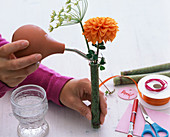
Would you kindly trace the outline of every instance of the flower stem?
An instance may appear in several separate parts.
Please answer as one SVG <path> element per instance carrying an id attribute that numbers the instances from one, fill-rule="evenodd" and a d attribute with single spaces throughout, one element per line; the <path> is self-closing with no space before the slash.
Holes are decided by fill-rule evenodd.
<path id="1" fill-rule="evenodd" d="M 84 36 L 88 50 L 89 51 L 90 50 L 88 42 L 85 36 L 84 34 Z M 84 31 L 84 30 L 82 22 L 80 20 L 79 24 L 80 23 L 83 33 Z"/>
<path id="2" fill-rule="evenodd" d="M 114 86 L 123 85 L 127 84 L 131 84 L 135 83 L 131 80 L 132 78 L 135 82 L 137 82 L 142 78 L 148 75 L 148 73 L 146 74 L 132 75 L 128 75 L 129 78 L 125 77 L 121 76 L 123 77 L 119 76 L 121 77 L 115 77 L 114 80 Z M 170 72 L 169 71 L 168 72 L 154 73 L 151 74 L 155 75 L 164 75 L 170 77 Z M 129 79 L 130 77 L 131 79 Z"/>
<path id="3" fill-rule="evenodd" d="M 91 71 L 91 88 L 92 92 L 91 96 L 92 94 L 91 101 L 91 105 L 92 121 L 91 119 L 92 126 L 93 128 L 98 129 L 100 126 L 100 105 L 99 90 L 99 77 L 98 68 L 98 64 L 93 64 L 91 61 L 90 65 Z"/>
<path id="4" fill-rule="evenodd" d="M 99 49 L 99 42 L 97 45 L 97 54 L 96 65 L 98 61 Z"/>
<path id="5" fill-rule="evenodd" d="M 125 71 L 123 71 L 122 70 L 121 75 L 132 75 L 143 74 L 157 72 L 168 70 L 170 70 L 170 63 L 165 63 L 167 64 L 163 64 L 152 66 L 142 68 Z"/>

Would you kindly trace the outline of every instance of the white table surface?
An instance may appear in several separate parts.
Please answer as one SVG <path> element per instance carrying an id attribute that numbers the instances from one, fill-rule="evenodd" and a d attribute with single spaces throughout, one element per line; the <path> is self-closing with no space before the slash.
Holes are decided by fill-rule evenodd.
<path id="1" fill-rule="evenodd" d="M 100 78 L 103 80 L 110 76 L 120 74 L 120 71 L 149 66 L 170 62 L 170 1 L 168 0 L 100 0 L 89 0 L 89 6 L 84 21 L 92 17 L 103 16 L 108 16 L 113 18 L 117 21 L 120 30 L 118 33 L 116 38 L 113 42 L 106 45 L 107 49 L 103 53 L 107 61 L 106 70 L 100 73 Z M 93 137 L 124 137 L 127 135 L 114 131 L 121 117 L 125 111 L 129 103 L 133 102 L 120 99 L 117 95 L 118 90 L 124 86 L 120 86 L 114 87 L 112 80 L 105 84 L 112 90 L 116 88 L 116 92 L 112 95 L 108 97 L 108 113 L 104 124 L 100 129 L 96 130 L 92 129 L 89 121 L 76 112 L 67 108 L 61 107 L 49 102 L 49 109 L 46 118 L 50 126 L 50 131 L 48 137 Z M 53 9 L 57 11 L 61 8 L 65 1 L 63 0 L 1 0 L 0 5 L 0 32 L 6 39 L 10 41 L 13 32 L 20 26 L 26 24 L 34 24 L 40 26 L 47 32 L 50 19 L 50 15 Z M 52 55 L 43 60 L 42 63 L 64 75 L 71 76 L 78 78 L 83 78 L 85 77 L 90 78 L 88 62 L 84 59 L 73 53 L 66 52 L 62 55 Z M 79 25 L 73 25 L 75 26 L 62 27 L 49 34 L 57 40 L 65 43 L 66 47 L 79 49 L 85 52 L 87 51 L 84 39 L 81 33 L 81 29 Z M 18 122 L 12 114 L 10 103 L 10 91 L 4 97 L 0 99 L 0 137 L 17 137 L 16 129 Z M 163 112 L 170 114 L 170 109 L 168 109 Z M 125 85 L 128 86 L 134 87 L 134 85 Z M 105 88 L 101 89 L 105 92 Z"/>

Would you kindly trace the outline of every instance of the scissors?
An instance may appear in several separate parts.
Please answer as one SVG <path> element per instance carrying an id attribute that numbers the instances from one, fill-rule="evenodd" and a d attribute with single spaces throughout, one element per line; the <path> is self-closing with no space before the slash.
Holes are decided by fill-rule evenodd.
<path id="1" fill-rule="evenodd" d="M 153 136 L 152 137 L 160 137 L 158 133 L 161 132 L 165 133 L 167 134 L 163 137 L 168 137 L 169 135 L 168 131 L 165 129 L 161 127 L 156 123 L 151 120 L 151 118 L 150 118 L 142 105 L 143 104 L 140 104 L 140 108 L 144 118 L 145 122 L 146 122 L 145 125 L 144 129 L 141 136 L 144 137 L 145 134 L 149 134 Z M 155 134 L 153 132 L 151 128 L 152 127 L 155 133 Z M 154 135 L 156 134 L 156 136 Z"/>

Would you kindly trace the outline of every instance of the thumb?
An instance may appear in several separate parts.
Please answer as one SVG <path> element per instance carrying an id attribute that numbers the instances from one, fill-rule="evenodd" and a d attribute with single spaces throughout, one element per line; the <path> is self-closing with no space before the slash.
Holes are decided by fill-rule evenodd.
<path id="1" fill-rule="evenodd" d="M 92 118 L 91 110 L 90 107 L 87 106 L 81 101 L 80 100 L 78 104 L 77 102 L 74 109 L 78 112 L 89 120 L 93 119 Z"/>

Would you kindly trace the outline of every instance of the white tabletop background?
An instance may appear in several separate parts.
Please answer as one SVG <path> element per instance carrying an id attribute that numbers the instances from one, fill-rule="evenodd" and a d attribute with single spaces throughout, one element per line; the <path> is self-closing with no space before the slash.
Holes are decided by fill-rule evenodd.
<path id="1" fill-rule="evenodd" d="M 155 65 L 170 62 L 170 1 L 168 0 L 88 0 L 89 6 L 83 22 L 92 17 L 102 16 L 106 17 L 107 16 L 114 18 L 117 22 L 120 30 L 117 34 L 117 36 L 112 43 L 107 42 L 106 49 L 103 54 L 107 61 L 106 70 L 100 73 L 100 78 L 103 80 L 110 76 L 120 74 L 120 71 Z M 121 117 L 125 111 L 129 103 L 133 102 L 120 99 L 116 94 L 121 86 L 114 87 L 112 80 L 105 84 L 112 90 L 116 88 L 116 92 L 112 95 L 108 97 L 108 113 L 104 124 L 100 129 L 96 130 L 92 129 L 90 122 L 83 117 L 79 113 L 64 107 L 59 107 L 53 103 L 49 103 L 49 109 L 46 118 L 50 126 L 50 131 L 48 137 L 93 137 L 124 137 L 127 135 L 114 131 Z M 11 41 L 12 34 L 19 26 L 27 24 L 34 24 L 42 27 L 47 33 L 50 20 L 50 15 L 53 10 L 59 11 L 66 1 L 63 0 L 0 0 L 0 32 L 7 40 Z M 88 65 L 88 61 L 74 53 L 66 52 L 62 55 L 53 55 L 46 58 L 41 62 L 50 68 L 51 68 L 64 75 L 71 76 L 77 78 L 90 78 L 90 70 Z M 76 48 L 85 52 L 87 51 L 84 39 L 82 35 L 81 29 L 79 24 L 66 27 L 61 27 L 49 34 L 55 39 L 66 44 L 66 47 L 72 48 Z M 11 92 L 8 92 L 4 97 L 0 99 L 0 137 L 17 137 L 17 134 L 16 130 L 18 122 L 12 114 L 10 103 L 10 96 Z M 170 114 L 170 110 L 168 109 L 163 112 Z M 134 87 L 134 85 L 125 85 L 128 86 Z M 102 87 L 103 92 L 106 90 Z"/>

